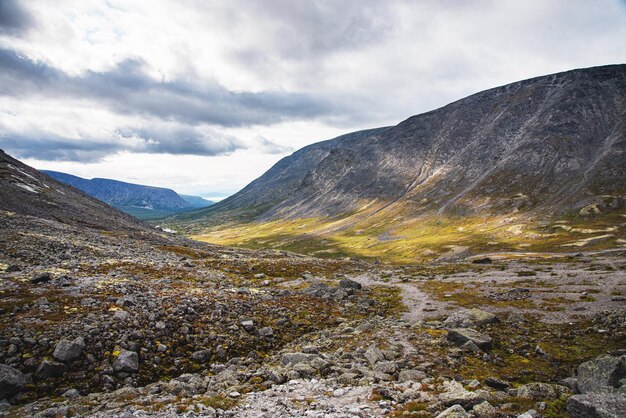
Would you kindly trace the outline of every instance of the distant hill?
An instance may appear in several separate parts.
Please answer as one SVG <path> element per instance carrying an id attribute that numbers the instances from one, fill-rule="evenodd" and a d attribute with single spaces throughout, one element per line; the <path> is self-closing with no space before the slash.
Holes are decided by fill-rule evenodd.
<path id="1" fill-rule="evenodd" d="M 42 172 L 59 181 L 72 186 L 83 191 L 89 195 L 138 218 L 144 220 L 154 219 L 182 212 L 205 207 L 214 203 L 197 196 L 182 196 L 170 189 L 136 184 L 101 178 L 87 179 L 64 173 L 46 170 L 42 170 Z"/>

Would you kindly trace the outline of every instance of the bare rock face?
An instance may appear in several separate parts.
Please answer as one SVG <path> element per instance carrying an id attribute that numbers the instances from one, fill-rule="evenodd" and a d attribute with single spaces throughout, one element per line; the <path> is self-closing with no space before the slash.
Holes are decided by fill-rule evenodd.
<path id="1" fill-rule="evenodd" d="M 547 210 L 552 213 L 573 210 L 602 210 L 602 206 L 624 207 L 624 178 L 626 174 L 626 121 L 623 116 L 626 105 L 626 65 L 611 65 L 570 71 L 531 79 L 477 93 L 436 110 L 409 118 L 396 126 L 357 132 L 308 146 L 285 158 L 234 196 L 191 216 L 183 215 L 178 218 L 192 225 L 198 218 L 208 223 L 245 216 L 260 219 L 292 218 L 343 214 L 363 206 L 367 202 L 385 202 L 412 208 L 414 214 L 435 213 L 465 214 Z"/>

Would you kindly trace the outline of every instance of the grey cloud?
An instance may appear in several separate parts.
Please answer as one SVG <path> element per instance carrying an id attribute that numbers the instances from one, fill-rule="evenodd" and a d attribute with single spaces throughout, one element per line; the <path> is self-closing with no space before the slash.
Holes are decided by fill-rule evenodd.
<path id="1" fill-rule="evenodd" d="M 40 94 L 52 97 L 75 97 L 91 99 L 104 104 L 112 110 L 121 113 L 138 114 L 193 124 L 205 123 L 222 126 L 247 126 L 257 124 L 268 124 L 295 119 L 324 117 L 341 111 L 336 104 L 320 98 L 298 93 L 276 92 L 232 92 L 215 83 L 201 86 L 182 81 L 163 82 L 153 79 L 145 71 L 141 60 L 126 60 L 110 71 L 101 73 L 90 71 L 79 77 L 73 77 L 43 63 L 34 62 L 20 56 L 12 50 L 0 49 L 0 95 L 21 96 Z"/>
<path id="2" fill-rule="evenodd" d="M 233 136 L 220 134 L 211 130 L 196 127 L 178 126 L 159 126 L 148 128 L 120 128 L 109 138 L 68 138 L 40 131 L 13 133 L 0 125 L 0 131 L 5 131 L 0 136 L 0 147 L 19 158 L 32 158 L 48 161 L 69 161 L 92 162 L 100 160 L 106 156 L 123 151 L 151 153 L 163 153 L 185 155 L 200 155 L 207 156 L 224 155 L 246 147 L 243 143 Z"/>
<path id="3" fill-rule="evenodd" d="M 264 137 L 260 136 L 256 138 L 256 143 L 261 151 L 268 154 L 280 154 L 294 151 L 292 147 L 282 145 L 272 141 Z"/>
<path id="4" fill-rule="evenodd" d="M 24 9 L 22 4 L 15 0 L 0 0 L 0 34 L 18 35 L 27 30 L 33 23 L 33 19 L 29 13 Z"/>

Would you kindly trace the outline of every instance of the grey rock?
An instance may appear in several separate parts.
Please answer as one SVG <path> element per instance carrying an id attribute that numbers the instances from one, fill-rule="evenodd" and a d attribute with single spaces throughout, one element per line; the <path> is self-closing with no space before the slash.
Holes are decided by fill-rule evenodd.
<path id="1" fill-rule="evenodd" d="M 53 377 L 57 377 L 61 376 L 65 373 L 66 369 L 65 364 L 58 362 L 47 360 L 45 358 L 37 368 L 35 372 L 35 377 L 39 379 L 45 379 Z"/>
<path id="2" fill-rule="evenodd" d="M 469 418 L 470 416 L 461 405 L 453 405 L 436 416 L 436 418 Z"/>
<path id="3" fill-rule="evenodd" d="M 362 288 L 361 284 L 353 280 L 345 278 L 344 278 L 340 280 L 339 284 L 340 288 L 357 290 Z"/>
<path id="4" fill-rule="evenodd" d="M 286 353 L 282 355 L 281 360 L 282 365 L 289 365 L 301 363 L 307 363 L 316 356 L 313 354 L 301 353 L 297 352 L 295 353 Z"/>
<path id="5" fill-rule="evenodd" d="M 139 362 L 138 353 L 124 349 L 119 349 L 120 353 L 115 357 L 112 363 L 113 370 L 116 372 L 134 373 L 138 372 L 139 368 Z"/>
<path id="6" fill-rule="evenodd" d="M 468 392 L 459 382 L 453 381 L 443 383 L 445 391 L 438 396 L 438 398 L 445 406 L 450 406 L 458 404 L 466 408 L 470 408 L 479 403 L 483 402 L 486 399 L 478 393 L 469 391 Z"/>
<path id="7" fill-rule="evenodd" d="M 616 392 L 620 386 L 620 380 L 626 378 L 626 356 L 617 357 L 605 355 L 581 364 L 577 370 L 577 387 L 579 392 L 583 394 L 594 392 L 601 392 L 605 393 Z"/>
<path id="8" fill-rule="evenodd" d="M 485 379 L 485 384 L 488 386 L 497 390 L 503 391 L 509 388 L 510 387 L 510 383 L 504 380 L 494 377 L 489 377 Z"/>
<path id="9" fill-rule="evenodd" d="M 393 374 L 398 370 L 398 366 L 396 362 L 392 361 L 381 361 L 377 363 L 376 363 L 373 368 L 374 371 L 380 372 L 388 374 Z"/>
<path id="10" fill-rule="evenodd" d="M 271 327 L 263 327 L 258 330 L 258 334 L 263 337 L 271 337 L 274 335 L 274 331 L 273 330 Z"/>
<path id="11" fill-rule="evenodd" d="M 209 350 L 200 350 L 193 352 L 191 355 L 192 360 L 198 363 L 205 363 L 210 360 L 211 356 L 211 351 Z"/>
<path id="12" fill-rule="evenodd" d="M 383 353 L 377 346 L 373 345 L 371 345 L 366 351 L 364 355 L 365 357 L 372 366 L 381 361 L 385 361 L 385 357 Z"/>
<path id="13" fill-rule="evenodd" d="M 494 314 L 478 309 L 463 309 L 455 312 L 446 319 L 443 324 L 445 328 L 474 328 L 500 321 Z"/>
<path id="14" fill-rule="evenodd" d="M 588 394 L 574 395 L 567 400 L 566 407 L 568 412 L 572 418 L 614 418 L 626 416 L 626 394 L 608 393 L 586 393 Z"/>
<path id="15" fill-rule="evenodd" d="M 12 367 L 0 363 L 0 400 L 10 398 L 18 393 L 23 389 L 27 382 L 26 376 L 18 370 Z"/>
<path id="16" fill-rule="evenodd" d="M 559 398 L 563 394 L 568 392 L 567 388 L 563 386 L 538 382 L 535 382 L 520 386 L 517 390 L 517 396 L 523 398 L 535 400 L 553 400 Z"/>
<path id="17" fill-rule="evenodd" d="M 67 399 L 75 399 L 81 396 L 78 390 L 76 389 L 70 389 L 63 393 L 63 397 Z"/>
<path id="18" fill-rule="evenodd" d="M 498 417 L 499 414 L 497 408 L 493 407 L 489 402 L 485 401 L 478 404 L 473 407 L 472 411 L 476 418 L 493 418 Z"/>
<path id="19" fill-rule="evenodd" d="M 427 377 L 426 373 L 422 371 L 418 370 L 401 370 L 398 376 L 398 381 L 401 382 L 409 382 L 407 381 L 419 382 Z"/>
<path id="20" fill-rule="evenodd" d="M 253 333 L 254 332 L 256 328 L 253 321 L 251 320 L 245 320 L 241 322 L 241 326 L 245 329 L 245 331 L 249 333 Z"/>
<path id="21" fill-rule="evenodd" d="M 470 328 L 457 328 L 449 330 L 447 337 L 448 341 L 450 341 L 460 346 L 464 344 L 469 341 L 473 343 L 481 349 L 486 351 L 492 348 L 492 339 L 488 335 L 482 334 L 475 330 Z"/>
<path id="22" fill-rule="evenodd" d="M 78 337 L 71 341 L 64 339 L 60 340 L 56 345 L 53 353 L 53 357 L 57 360 L 64 362 L 69 362 L 74 360 L 80 357 L 85 347 L 84 339 L 82 337 Z"/>

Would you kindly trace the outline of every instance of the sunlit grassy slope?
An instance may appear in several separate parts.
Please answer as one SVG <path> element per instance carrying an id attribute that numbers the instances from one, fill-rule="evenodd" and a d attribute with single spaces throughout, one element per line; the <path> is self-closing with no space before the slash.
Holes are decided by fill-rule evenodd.
<path id="1" fill-rule="evenodd" d="M 626 247 L 626 236 L 624 229 L 626 214 L 616 213 L 586 217 L 575 216 L 546 221 L 524 215 L 504 216 L 439 216 L 432 214 L 415 217 L 406 215 L 397 209 L 380 211 L 371 210 L 348 215 L 341 218 L 312 218 L 255 222 L 229 223 L 209 227 L 201 233 L 193 234 L 192 238 L 212 243 L 256 249 L 281 249 L 323 257 L 352 257 L 385 261 L 395 263 L 411 263 L 436 260 L 441 257 L 466 256 L 489 253 L 570 252 L 596 250 L 608 248 Z"/>

